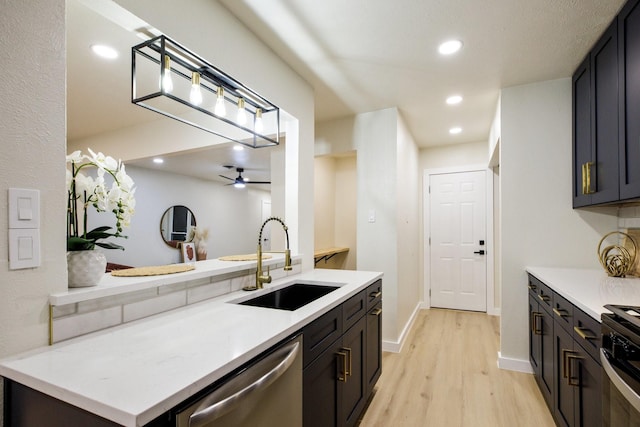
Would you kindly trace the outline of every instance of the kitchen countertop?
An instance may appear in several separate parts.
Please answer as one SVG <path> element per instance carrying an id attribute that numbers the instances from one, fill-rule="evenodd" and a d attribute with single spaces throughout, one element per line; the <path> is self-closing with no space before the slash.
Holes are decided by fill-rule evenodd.
<path id="1" fill-rule="evenodd" d="M 340 283 L 340 288 L 295 311 L 287 311 L 239 305 L 227 302 L 259 295 L 259 291 L 250 294 L 241 291 L 130 323 L 8 358 L 0 362 L 0 375 L 125 426 L 138 426 L 143 425 L 250 360 L 382 277 L 382 273 L 374 272 L 318 269 L 274 281 L 266 290 L 297 280 Z"/>
<path id="2" fill-rule="evenodd" d="M 610 313 L 603 306 L 607 304 L 620 304 L 640 306 L 640 278 L 618 278 L 610 277 L 601 269 L 579 269 L 559 268 L 527 267 L 526 271 L 531 274 L 593 318 L 600 322 L 602 313 Z"/>

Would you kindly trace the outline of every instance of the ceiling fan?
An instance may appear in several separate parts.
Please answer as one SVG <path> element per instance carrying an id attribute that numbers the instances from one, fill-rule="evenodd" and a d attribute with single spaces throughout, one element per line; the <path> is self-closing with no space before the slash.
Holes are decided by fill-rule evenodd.
<path id="1" fill-rule="evenodd" d="M 244 188 L 248 184 L 271 184 L 271 181 L 253 181 L 246 178 L 242 176 L 243 171 L 244 173 L 244 168 L 237 167 L 235 168 L 238 173 L 238 177 L 234 178 L 230 178 L 223 175 L 219 175 L 220 177 L 232 181 L 234 181 L 226 185 L 233 185 L 237 188 Z M 233 168 L 233 166 L 224 166 L 229 169 Z"/>

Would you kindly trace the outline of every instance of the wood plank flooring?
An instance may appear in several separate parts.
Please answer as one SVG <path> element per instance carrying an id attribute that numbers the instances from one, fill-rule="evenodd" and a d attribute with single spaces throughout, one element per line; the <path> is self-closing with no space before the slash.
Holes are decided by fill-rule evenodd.
<path id="1" fill-rule="evenodd" d="M 554 427 L 554 422 L 532 375 L 498 369 L 496 360 L 499 347 L 499 318 L 480 313 L 437 309 L 421 310 L 401 354 L 383 353 L 383 372 L 377 384 L 374 396 L 360 422 L 360 427 L 386 426 L 481 427 L 487 426 Z"/>

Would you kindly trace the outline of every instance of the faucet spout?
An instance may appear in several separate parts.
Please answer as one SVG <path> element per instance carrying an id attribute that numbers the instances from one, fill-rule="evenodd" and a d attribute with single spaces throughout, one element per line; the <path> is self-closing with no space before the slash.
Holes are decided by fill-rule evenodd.
<path id="1" fill-rule="evenodd" d="M 255 286 L 244 287 L 243 290 L 248 291 L 262 289 L 264 283 L 271 283 L 272 279 L 269 273 L 268 267 L 266 274 L 263 272 L 262 261 L 262 253 L 285 253 L 285 263 L 284 270 L 288 271 L 292 270 L 291 263 L 291 257 L 289 245 L 289 241 L 288 228 L 282 219 L 275 217 L 269 217 L 262 225 L 259 232 L 257 248 L 257 258 L 256 279 Z M 281 224 L 286 236 L 286 249 L 283 251 L 262 251 L 262 236 L 264 228 L 270 221 L 275 221 Z"/>

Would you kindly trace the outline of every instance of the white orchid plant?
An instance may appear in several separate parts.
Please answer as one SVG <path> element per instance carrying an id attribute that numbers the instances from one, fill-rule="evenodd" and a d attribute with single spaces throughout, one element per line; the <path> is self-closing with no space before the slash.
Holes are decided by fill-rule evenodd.
<path id="1" fill-rule="evenodd" d="M 113 237 L 127 237 L 122 234 L 123 229 L 129 226 L 135 208 L 134 187 L 134 181 L 125 173 L 125 167 L 123 163 L 101 153 L 95 153 L 89 148 L 89 155 L 83 155 L 80 150 L 66 156 L 67 168 L 66 176 L 68 195 L 67 251 L 92 250 L 97 246 L 107 249 L 125 249 L 121 246 L 110 242 L 103 242 L 97 241 Z M 87 220 L 87 212 L 90 206 L 94 207 L 97 212 L 112 212 L 116 218 L 115 232 L 110 232 L 115 227 L 103 226 L 88 231 Z M 86 174 L 88 168 L 96 168 L 95 177 Z M 109 176 L 113 181 L 109 187 L 104 178 Z M 79 220 L 80 215 L 82 219 L 82 229 Z"/>

